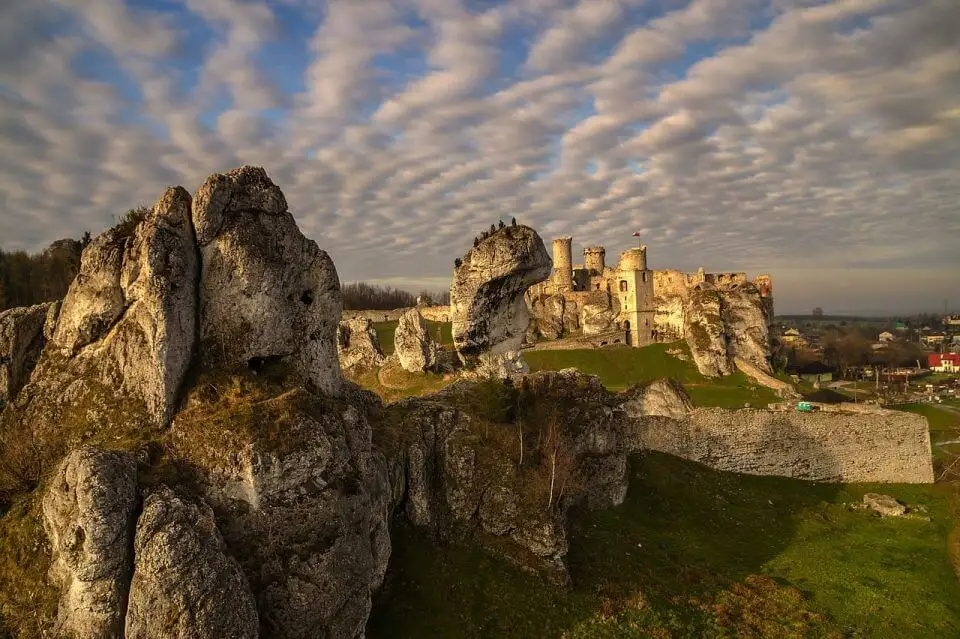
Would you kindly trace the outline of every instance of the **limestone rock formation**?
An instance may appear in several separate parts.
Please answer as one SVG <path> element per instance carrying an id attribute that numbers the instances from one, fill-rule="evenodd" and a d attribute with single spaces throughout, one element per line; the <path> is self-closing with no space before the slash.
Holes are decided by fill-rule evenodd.
<path id="1" fill-rule="evenodd" d="M 456 269 L 451 289 L 451 315 L 455 347 L 462 361 L 474 360 L 482 353 L 489 352 L 493 354 L 519 349 L 529 322 L 529 313 L 523 296 L 531 285 L 547 280 L 551 272 L 552 263 L 541 239 L 533 229 L 521 225 L 502 228 L 484 239 L 462 258 L 462 264 Z"/>
<path id="2" fill-rule="evenodd" d="M 564 319 L 566 302 L 562 295 L 549 295 L 536 297 L 532 303 L 532 312 L 536 320 L 537 331 L 546 339 L 553 340 L 558 339 L 563 336 L 565 329 Z"/>
<path id="3" fill-rule="evenodd" d="M 340 365 L 342 370 L 365 369 L 375 368 L 383 364 L 384 358 L 376 331 L 371 320 L 365 317 L 355 317 L 357 318 L 340 322 L 338 327 L 337 346 Z"/>
<path id="4" fill-rule="evenodd" d="M 667 417 L 674 419 L 682 419 L 694 408 L 689 395 L 681 384 L 671 379 L 658 379 L 645 386 L 632 386 L 622 394 L 624 408 L 628 416 L 632 418 L 639 418 L 649 416 Z"/>
<path id="5" fill-rule="evenodd" d="M 192 390 L 171 428 L 171 447 L 199 473 L 202 494 L 218 511 L 225 540 L 243 566 L 257 600 L 264 634 L 277 638 L 352 637 L 361 635 L 371 607 L 371 596 L 381 585 L 390 553 L 389 523 L 393 505 L 402 499 L 402 480 L 395 477 L 383 459 L 373 454 L 368 413 L 379 403 L 371 394 L 347 388 L 343 399 L 319 395 L 301 387 L 258 399 L 248 427 L 229 429 L 233 408 L 230 401 L 212 405 L 202 400 L 203 388 Z"/>
<path id="6" fill-rule="evenodd" d="M 907 512 L 907 508 L 893 497 L 888 495 L 875 493 L 866 493 L 863 497 L 862 502 L 864 507 L 868 508 L 878 513 L 883 517 L 899 517 L 904 516 Z"/>
<path id="7" fill-rule="evenodd" d="M 760 296 L 760 291 L 753 283 L 744 283 L 728 287 L 721 290 L 722 314 L 724 328 L 728 343 L 728 352 L 731 358 L 739 358 L 751 363 L 764 373 L 768 374 L 772 372 L 769 361 L 770 357 L 770 339 L 764 298 Z"/>
<path id="8" fill-rule="evenodd" d="M 262 168 L 245 166 L 223 174 L 210 175 L 195 195 L 192 214 L 203 265 L 200 287 L 200 334 L 202 359 L 207 365 L 256 368 L 265 361 L 280 360 L 289 362 L 297 372 L 325 394 L 336 395 L 342 392 L 342 379 L 336 351 L 336 331 L 343 308 L 338 275 L 328 254 L 301 234 L 281 192 Z"/>
<path id="9" fill-rule="evenodd" d="M 93 429 L 157 427 L 168 422 L 193 352 L 196 317 L 196 284 L 199 266 L 190 218 L 190 195 L 180 187 L 168 189 L 145 218 L 132 227 L 118 226 L 103 233 L 84 249 L 79 272 L 60 308 L 54 331 L 48 320 L 47 333 L 51 335 L 30 382 L 21 391 L 13 405 L 16 413 L 9 418 L 37 431 L 51 431 L 73 426 Z M 63 440 L 62 435 L 50 434 L 54 440 Z"/>
<path id="10" fill-rule="evenodd" d="M 219 639 L 223 637 L 254 638 L 258 636 L 257 610 L 246 579 L 237 562 L 229 556 L 210 507 L 202 503 L 191 503 L 164 486 L 147 495 L 137 526 L 134 548 L 135 568 L 131 582 L 125 628 L 125 639 Z"/>
<path id="11" fill-rule="evenodd" d="M 523 375 L 529 373 L 529 367 L 519 351 L 509 351 L 492 355 L 487 353 L 480 355 L 472 373 L 474 377 L 483 378 L 505 379 Z"/>
<path id="12" fill-rule="evenodd" d="M 582 329 L 584 335 L 594 335 L 603 333 L 614 329 L 617 313 L 612 310 L 609 305 L 605 306 L 594 304 L 585 304 L 580 311 L 580 322 Z"/>
<path id="13" fill-rule="evenodd" d="M 394 336 L 395 353 L 402 368 L 410 372 L 425 372 L 437 369 L 442 356 L 441 347 L 430 338 L 427 324 L 416 307 L 401 316 Z"/>
<path id="14" fill-rule="evenodd" d="M 58 584 L 61 592 L 56 635 L 83 639 L 122 638 L 127 595 L 133 560 L 132 551 L 133 531 L 137 499 L 136 463 L 132 455 L 84 447 L 71 452 L 57 468 L 42 501 L 44 524 L 52 549 L 51 579 Z"/>
<path id="15" fill-rule="evenodd" d="M 716 377 L 728 375 L 733 371 L 728 357 L 727 344 L 721 313 L 721 300 L 719 292 L 707 285 L 701 285 L 692 291 L 685 315 L 685 337 L 690 348 L 691 353 L 700 373 L 708 377 Z"/>
<path id="16" fill-rule="evenodd" d="M 12 400 L 27 381 L 39 358 L 46 341 L 44 330 L 49 312 L 57 307 L 55 303 L 48 303 L 30 307 L 9 309 L 0 313 L 0 408 Z"/>

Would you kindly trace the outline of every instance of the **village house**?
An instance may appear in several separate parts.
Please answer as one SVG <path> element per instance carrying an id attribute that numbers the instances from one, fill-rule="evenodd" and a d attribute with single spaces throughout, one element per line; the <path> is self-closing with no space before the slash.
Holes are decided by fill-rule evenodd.
<path id="1" fill-rule="evenodd" d="M 931 353 L 928 357 L 928 363 L 931 370 L 942 373 L 960 373 L 960 354 L 954 353 Z"/>

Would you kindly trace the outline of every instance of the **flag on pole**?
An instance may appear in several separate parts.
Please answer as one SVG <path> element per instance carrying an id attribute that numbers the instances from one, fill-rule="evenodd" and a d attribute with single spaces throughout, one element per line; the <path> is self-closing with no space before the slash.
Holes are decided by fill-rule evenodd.
<path id="1" fill-rule="evenodd" d="M 634 232 L 633 235 L 633 237 L 639 237 L 642 235 L 638 232 Z"/>

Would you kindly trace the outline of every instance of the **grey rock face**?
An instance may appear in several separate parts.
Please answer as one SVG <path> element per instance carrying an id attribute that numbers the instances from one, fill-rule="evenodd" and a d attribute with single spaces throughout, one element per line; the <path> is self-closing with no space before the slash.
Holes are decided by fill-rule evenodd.
<path id="1" fill-rule="evenodd" d="M 506 379 L 524 375 L 529 373 L 529 367 L 519 351 L 508 351 L 503 353 L 493 354 L 483 354 L 479 356 L 472 376 L 480 378 Z M 470 375 L 465 374 L 468 378 Z"/>
<path id="2" fill-rule="evenodd" d="M 240 436 L 229 451 L 213 443 L 205 446 L 204 425 L 180 415 L 173 421 L 171 439 L 179 454 L 201 471 L 204 498 L 218 509 L 224 539 L 242 564 L 258 603 L 264 635 L 278 638 L 353 637 L 362 635 L 371 607 L 371 596 L 381 585 L 390 554 L 389 522 L 393 504 L 402 499 L 402 469 L 393 468 L 371 450 L 371 429 L 365 412 L 377 402 L 369 394 L 348 388 L 346 399 L 323 397 L 300 388 L 264 402 L 247 435 Z M 282 438 L 257 436 L 271 431 L 279 421 L 282 425 Z"/>
<path id="3" fill-rule="evenodd" d="M 907 508 L 894 498 L 888 495 L 875 493 L 865 493 L 862 502 L 864 506 L 878 513 L 884 517 L 899 517 L 907 514 Z"/>
<path id="4" fill-rule="evenodd" d="M 169 420 L 179 388 L 189 364 L 193 350 L 196 318 L 196 286 L 199 266 L 190 218 L 190 197 L 184 189 L 178 187 L 167 190 L 148 215 L 129 236 L 116 227 L 97 237 L 83 252 L 80 270 L 62 305 L 50 346 L 63 360 L 55 366 L 68 375 L 84 378 L 93 377 L 98 383 L 144 402 L 151 422 L 163 424 Z"/>
<path id="5" fill-rule="evenodd" d="M 636 418 L 647 416 L 655 416 L 681 419 L 694 409 L 689 395 L 680 383 L 669 379 L 658 379 L 643 387 L 633 386 L 621 394 L 624 409 L 629 417 Z"/>
<path id="6" fill-rule="evenodd" d="M 395 334 L 394 342 L 396 355 L 402 368 L 411 372 L 423 372 L 437 369 L 441 356 L 441 347 L 431 340 L 426 322 L 416 307 L 401 315 Z"/>
<path id="7" fill-rule="evenodd" d="M 564 319 L 566 302 L 562 295 L 540 296 L 533 301 L 532 308 L 536 320 L 539 333 L 547 339 L 553 340 L 562 337 L 566 329 Z"/>
<path id="8" fill-rule="evenodd" d="M 709 377 L 730 375 L 734 370 L 734 359 L 738 358 L 751 364 L 765 374 L 770 374 L 770 344 L 764 300 L 756 286 L 749 282 L 735 285 L 716 288 L 708 284 L 700 284 L 692 290 L 684 314 L 685 337 L 700 373 Z"/>
<path id="9" fill-rule="evenodd" d="M 339 278 L 330 256 L 301 234 L 281 192 L 261 168 L 246 166 L 209 177 L 195 195 L 192 212 L 203 263 L 200 291 L 200 324 L 201 356 L 207 364 L 233 367 L 256 366 L 262 361 L 274 359 L 288 361 L 299 374 L 329 396 L 342 393 L 342 379 L 336 349 L 336 332 L 342 311 Z"/>
<path id="10" fill-rule="evenodd" d="M 371 320 L 365 317 L 358 317 L 347 321 L 341 321 L 338 328 L 337 343 L 338 353 L 341 369 L 345 371 L 353 369 L 367 369 L 377 367 L 383 364 L 384 358 L 376 331 Z"/>
<path id="11" fill-rule="evenodd" d="M 147 496 L 137 527 L 135 542 L 135 568 L 130 588 L 125 637 L 129 639 L 189 639 L 254 638 L 258 636 L 257 611 L 245 577 L 236 561 L 228 555 L 209 505 L 188 502 L 167 488 L 160 488 Z"/>
<path id="12" fill-rule="evenodd" d="M 585 304 L 580 311 L 580 321 L 584 335 L 593 335 L 612 330 L 615 326 L 616 314 L 609 306 L 604 306 L 593 304 Z"/>
<path id="13" fill-rule="evenodd" d="M 127 592 L 131 578 L 133 557 L 132 549 L 133 529 L 137 499 L 136 463 L 131 455 L 83 447 L 70 453 L 57 468 L 42 503 L 44 525 L 51 543 L 52 553 L 51 579 L 59 584 L 62 593 L 58 611 L 57 634 L 82 639 L 122 638 Z"/>
<path id="14" fill-rule="evenodd" d="M 770 342 L 765 304 L 758 288 L 749 282 L 721 290 L 723 324 L 728 341 L 728 352 L 732 358 L 740 358 L 755 366 L 764 373 L 768 374 L 772 372 L 769 361 L 770 357 Z"/>
<path id="15" fill-rule="evenodd" d="M 523 295 L 531 285 L 546 280 L 551 273 L 552 263 L 541 239 L 533 229 L 525 226 L 515 226 L 498 230 L 469 251 L 463 258 L 461 266 L 456 269 L 451 289 L 451 315 L 454 345 L 463 361 L 474 359 L 484 352 L 495 354 L 519 349 L 529 322 L 529 313 Z"/>
<path id="16" fill-rule="evenodd" d="M 30 307 L 9 309 L 0 313 L 0 408 L 12 400 L 27 381 L 39 358 L 46 341 L 44 330 L 48 313 L 57 305 L 48 303 Z"/>
<path id="17" fill-rule="evenodd" d="M 721 297 L 719 291 L 708 285 L 702 284 L 691 291 L 690 298 L 685 313 L 685 337 L 694 360 L 701 374 L 708 377 L 726 376 L 734 371 L 728 354 L 727 339 L 721 313 Z"/>

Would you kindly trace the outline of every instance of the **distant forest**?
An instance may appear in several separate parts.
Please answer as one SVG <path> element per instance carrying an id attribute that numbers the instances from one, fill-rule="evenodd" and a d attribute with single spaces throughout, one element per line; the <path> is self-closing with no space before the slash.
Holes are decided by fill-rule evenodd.
<path id="1" fill-rule="evenodd" d="M 55 242 L 48 248 L 36 254 L 29 254 L 23 251 L 6 252 L 0 249 L 0 311 L 16 307 L 29 306 L 63 298 L 79 269 L 81 252 L 90 241 L 90 234 L 86 233 L 80 240 L 66 239 Z M 417 295 L 404 290 L 359 282 L 342 285 L 345 310 L 386 310 L 414 306 L 418 297 L 428 297 L 436 304 L 449 304 L 449 291 L 434 292 L 422 291 Z M 121 224 L 133 219 L 140 211 L 132 211 L 121 220 Z"/>

